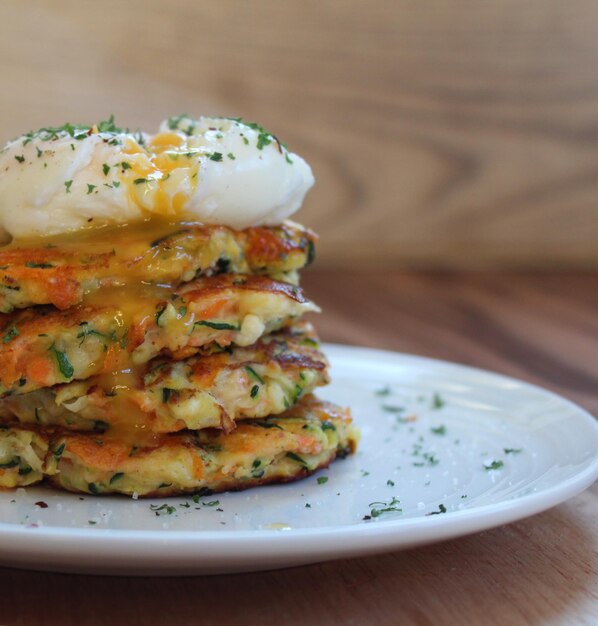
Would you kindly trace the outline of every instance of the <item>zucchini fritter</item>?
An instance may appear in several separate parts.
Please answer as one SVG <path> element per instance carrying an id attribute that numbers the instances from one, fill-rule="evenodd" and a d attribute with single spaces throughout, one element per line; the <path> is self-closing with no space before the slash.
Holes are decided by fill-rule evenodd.
<path id="1" fill-rule="evenodd" d="M 36 432 L 25 427 L 12 425 L 0 428 L 0 487 L 9 488 L 34 484 L 46 477 L 56 486 L 72 491 L 94 494 L 115 493 L 144 496 L 164 496 L 185 493 L 239 490 L 267 483 L 288 482 L 302 478 L 327 465 L 337 457 L 342 458 L 355 451 L 360 435 L 354 427 L 348 410 L 308 396 L 284 414 L 242 424 L 231 434 L 212 429 L 177 434 L 122 438 L 114 438 L 106 434 L 89 434 L 44 430 Z"/>
<path id="2" fill-rule="evenodd" d="M 98 494 L 107 493 L 137 494 L 141 496 L 162 496 L 203 491 L 217 492 L 243 489 L 263 484 L 297 480 L 330 463 L 336 457 L 343 457 L 355 450 L 359 436 L 352 424 L 348 410 L 309 397 L 280 417 L 270 417 L 260 422 L 245 422 L 229 435 L 211 429 L 172 435 L 163 435 L 142 447 L 103 435 L 67 433 L 52 437 L 47 471 L 53 484 L 70 491 Z"/>
<path id="3" fill-rule="evenodd" d="M 23 423 L 57 426 L 75 430 L 119 432 L 134 429 L 162 433 L 186 429 L 221 428 L 227 432 L 233 429 L 237 420 L 259 418 L 280 413 L 295 404 L 300 397 L 328 382 L 327 361 L 318 348 L 317 338 L 311 324 L 300 322 L 279 332 L 264 337 L 250 347 L 238 347 L 180 361 L 158 359 L 151 363 L 140 384 L 128 377 L 104 380 L 98 377 L 19 395 L 8 396 L 0 402 L 0 419 L 5 422 L 17 420 Z"/>
<path id="4" fill-rule="evenodd" d="M 0 325 L 0 398 L 8 395 L 21 394 L 73 380 L 82 380 L 101 373 L 138 366 L 159 355 L 167 355 L 176 360 L 188 357 L 211 346 L 251 345 L 263 335 L 278 329 L 317 307 L 304 297 L 300 288 L 263 276 L 223 275 L 200 278 L 181 286 L 175 291 L 146 288 L 137 292 L 134 297 L 118 290 L 101 294 L 106 306 L 83 306 L 63 311 L 48 307 L 29 308 L 6 315 Z"/>
<path id="5" fill-rule="evenodd" d="M 130 285 L 145 282 L 153 284 L 179 284 L 201 276 L 227 272 L 265 275 L 288 282 L 297 282 L 296 272 L 313 260 L 315 234 L 294 222 L 286 222 L 278 226 L 249 228 L 241 231 L 218 225 L 168 225 L 169 230 L 117 229 L 102 234 L 92 233 L 88 242 L 80 235 L 72 241 L 58 240 L 54 244 L 50 239 L 46 247 L 12 244 L 0 249 L 0 312 L 8 313 L 14 309 L 39 304 L 52 304 L 60 309 L 66 309 L 81 302 L 86 294 L 108 287 Z"/>

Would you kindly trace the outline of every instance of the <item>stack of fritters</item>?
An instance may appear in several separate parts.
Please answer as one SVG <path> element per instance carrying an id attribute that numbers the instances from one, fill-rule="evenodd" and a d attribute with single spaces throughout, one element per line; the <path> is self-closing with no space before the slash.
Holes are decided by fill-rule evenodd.
<path id="1" fill-rule="evenodd" d="M 133 230 L 123 227 L 110 232 L 48 242 L 48 246 L 18 244 L 0 250 L 0 487 L 28 486 L 46 478 L 55 485 L 75 492 L 156 495 L 244 488 L 263 483 L 289 481 L 306 475 L 355 449 L 358 436 L 346 410 L 315 399 L 310 392 L 328 382 L 327 364 L 312 326 L 299 318 L 316 308 L 298 288 L 298 272 L 314 258 L 314 234 L 295 223 L 287 222 L 277 227 L 253 227 L 239 232 L 223 226 L 163 225 Z"/>

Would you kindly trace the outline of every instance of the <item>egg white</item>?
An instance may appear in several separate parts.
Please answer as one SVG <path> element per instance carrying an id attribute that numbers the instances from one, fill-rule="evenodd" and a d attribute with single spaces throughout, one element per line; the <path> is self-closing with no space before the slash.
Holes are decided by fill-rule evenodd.
<path id="1" fill-rule="evenodd" d="M 226 118 L 204 117 L 197 119 L 180 116 L 165 121 L 156 135 L 128 132 L 112 127 L 66 127 L 30 133 L 8 143 L 0 154 L 0 236 L 21 239 L 48 236 L 99 226 L 139 222 L 157 216 L 173 219 L 225 225 L 238 229 L 259 225 L 280 223 L 298 210 L 314 180 L 311 170 L 302 158 L 290 152 L 273 136 L 257 125 Z"/>

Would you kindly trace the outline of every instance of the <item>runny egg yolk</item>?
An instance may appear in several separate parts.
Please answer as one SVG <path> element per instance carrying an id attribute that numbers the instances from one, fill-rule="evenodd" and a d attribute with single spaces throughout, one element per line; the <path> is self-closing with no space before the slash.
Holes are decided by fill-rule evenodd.
<path id="1" fill-rule="evenodd" d="M 142 208 L 166 216 L 176 215 L 183 209 L 196 189 L 201 161 L 198 157 L 207 156 L 205 152 L 192 147 L 190 138 L 175 132 L 163 132 L 151 137 L 145 149 L 132 137 L 128 137 L 123 141 L 122 151 L 127 157 L 127 166 L 121 169 L 121 179 L 127 186 L 130 200 Z"/>

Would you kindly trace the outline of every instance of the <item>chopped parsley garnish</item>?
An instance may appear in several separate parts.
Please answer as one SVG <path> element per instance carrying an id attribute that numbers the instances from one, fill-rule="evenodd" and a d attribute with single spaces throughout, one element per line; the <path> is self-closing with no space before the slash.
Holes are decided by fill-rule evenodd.
<path id="1" fill-rule="evenodd" d="M 110 479 L 109 484 L 111 485 L 121 478 L 125 475 L 124 472 L 116 472 Z"/>
<path id="2" fill-rule="evenodd" d="M 446 434 L 446 427 L 443 425 L 441 425 L 437 427 L 433 427 L 430 429 L 432 433 L 436 435 L 443 436 Z"/>
<path id="3" fill-rule="evenodd" d="M 494 461 L 488 463 L 484 463 L 483 467 L 487 470 L 497 470 L 503 467 L 505 463 L 501 460 L 492 460 Z"/>
<path id="4" fill-rule="evenodd" d="M 503 448 L 504 453 L 507 454 L 517 454 L 521 452 L 522 452 L 522 448 Z"/>
<path id="5" fill-rule="evenodd" d="M 127 170 L 131 168 L 131 166 L 128 162 L 124 161 L 120 164 L 123 170 Z"/>
<path id="6" fill-rule="evenodd" d="M 227 155 L 228 158 L 232 160 L 235 160 L 236 158 L 234 154 L 230 152 Z"/>
<path id="7" fill-rule="evenodd" d="M 258 150 L 264 150 L 262 149 L 274 141 L 278 144 L 278 148 L 282 155 L 281 143 L 278 140 L 273 134 L 267 131 L 260 125 L 255 122 L 247 122 L 240 118 L 228 118 L 237 123 L 246 126 L 257 132 L 258 136 L 256 146 Z M 246 146 L 249 142 L 247 139 L 242 132 L 240 134 Z M 288 157 L 288 153 L 286 153 L 285 157 L 288 163 L 292 163 L 292 160 Z"/>
<path id="8" fill-rule="evenodd" d="M 254 419 L 249 422 L 247 422 L 253 426 L 256 426 L 267 429 L 274 428 L 282 430 L 284 429 L 281 426 L 275 422 L 273 422 L 266 420 L 258 420 Z"/>
<path id="9" fill-rule="evenodd" d="M 250 366 L 246 365 L 244 368 L 248 374 L 250 378 L 252 378 L 261 384 L 264 384 L 264 381 L 262 377 Z"/>
<path id="10" fill-rule="evenodd" d="M 103 173 L 105 176 L 109 173 L 110 169 L 110 166 L 106 163 L 105 162 L 102 166 Z"/>
<path id="11" fill-rule="evenodd" d="M 133 180 L 133 183 L 136 185 L 146 183 L 149 181 L 145 178 L 137 178 Z"/>
<path id="12" fill-rule="evenodd" d="M 265 471 L 261 466 L 263 462 L 259 459 L 255 459 L 252 464 L 252 476 L 256 478 L 260 478 L 264 475 Z"/>
<path id="13" fill-rule="evenodd" d="M 126 132 L 129 129 L 123 129 L 115 125 L 114 120 L 114 116 L 113 114 L 106 120 L 100 121 L 97 126 L 99 132 L 118 133 Z"/>
<path id="14" fill-rule="evenodd" d="M 52 268 L 55 266 L 51 263 L 43 262 L 34 262 L 30 261 L 26 263 L 26 267 L 30 268 L 34 268 L 45 269 Z"/>
<path id="15" fill-rule="evenodd" d="M 395 486 L 395 482 L 390 479 L 388 479 L 386 485 L 387 483 L 387 486 L 393 487 Z"/>
<path id="16" fill-rule="evenodd" d="M 430 466 L 434 466 L 438 464 L 439 462 L 438 458 L 432 453 L 423 453 L 423 458 L 427 461 Z"/>
<path id="17" fill-rule="evenodd" d="M 74 369 L 67 356 L 65 352 L 58 350 L 53 344 L 50 349 L 53 353 L 55 357 L 60 371 L 62 375 L 65 379 L 69 379 L 73 377 Z"/>
<path id="18" fill-rule="evenodd" d="M 217 330 L 232 330 L 239 331 L 239 326 L 228 323 L 222 322 L 213 322 L 205 320 L 201 320 L 194 323 L 194 326 L 205 326 Z"/>
<path id="19" fill-rule="evenodd" d="M 168 118 L 167 123 L 169 129 L 172 130 L 177 130 L 181 121 L 186 118 L 188 118 L 188 114 L 184 113 L 177 116 L 175 116 Z"/>
<path id="20" fill-rule="evenodd" d="M 94 420 L 93 425 L 93 431 L 95 432 L 102 433 L 106 432 L 109 428 L 109 423 L 103 420 Z"/>
<path id="21" fill-rule="evenodd" d="M 66 193 L 70 193 L 71 191 L 71 187 L 73 183 L 73 180 L 68 180 L 64 182 Z"/>
<path id="22" fill-rule="evenodd" d="M 387 412 L 396 413 L 404 412 L 405 408 L 400 406 L 390 405 L 382 405 L 382 409 Z"/>
<path id="23" fill-rule="evenodd" d="M 2 338 L 2 343 L 5 344 L 9 343 L 11 341 L 18 336 L 19 336 L 19 332 L 16 326 L 13 324 Z"/>
<path id="24" fill-rule="evenodd" d="M 176 508 L 174 506 L 166 504 L 158 505 L 154 504 L 150 504 L 150 510 L 155 513 L 156 517 L 164 514 L 171 515 L 176 512 Z"/>
<path id="25" fill-rule="evenodd" d="M 265 132 L 260 131 L 258 135 L 257 146 L 258 149 L 261 150 L 266 146 L 271 144 L 272 140 L 269 134 Z"/>
<path id="26" fill-rule="evenodd" d="M 314 262 L 315 258 L 315 246 L 314 242 L 310 240 L 308 243 L 308 252 L 306 262 L 306 266 L 310 265 Z"/>
<path id="27" fill-rule="evenodd" d="M 77 339 L 81 339 L 80 346 L 82 345 L 84 340 L 89 336 L 96 336 L 105 340 L 106 336 L 104 334 L 90 327 L 86 324 L 82 331 L 77 334 Z"/>
<path id="28" fill-rule="evenodd" d="M 67 135 L 77 140 L 83 140 L 91 134 L 92 127 L 87 125 L 80 125 L 67 123 L 58 127 L 45 127 L 38 130 L 29 132 L 24 135 L 23 146 L 30 142 L 35 138 L 39 138 L 43 141 L 57 140 L 60 135 Z M 100 121 L 98 128 L 105 123 Z M 74 146 L 71 147 L 74 151 Z"/>
<path id="29" fill-rule="evenodd" d="M 67 135 L 78 141 L 89 137 L 93 131 L 93 126 L 67 123 L 63 125 L 55 127 L 43 127 L 36 131 L 32 131 L 24 135 L 23 146 L 30 142 L 35 138 L 39 138 L 43 141 L 50 141 L 58 139 L 61 136 Z M 117 133 L 128 132 L 128 129 L 124 129 L 117 127 L 114 123 L 114 118 L 111 114 L 110 119 L 101 121 L 96 126 L 99 133 Z M 117 145 L 121 142 L 115 137 L 108 141 L 108 145 Z M 70 148 L 75 149 L 73 143 Z"/>
<path id="30" fill-rule="evenodd" d="M 216 162 L 220 162 L 223 160 L 223 156 L 222 153 L 218 152 L 215 152 L 209 155 L 209 159 Z"/>
<path id="31" fill-rule="evenodd" d="M 431 408 L 435 410 L 437 410 L 442 408 L 447 404 L 444 400 L 438 393 L 434 393 L 433 395 Z"/>
<path id="32" fill-rule="evenodd" d="M 20 457 L 17 456 L 15 457 L 9 461 L 2 463 L 0 463 L 0 469 L 10 469 L 19 465 L 20 461 Z"/>
<path id="33" fill-rule="evenodd" d="M 318 341 L 308 337 L 301 339 L 301 341 L 302 345 L 311 346 L 309 347 L 319 348 L 319 344 L 320 345 Z"/>
<path id="34" fill-rule="evenodd" d="M 65 449 L 66 445 L 64 442 L 61 444 L 54 450 L 53 455 L 57 461 L 60 459 Z"/>
<path id="35" fill-rule="evenodd" d="M 375 391 L 375 395 L 382 397 L 384 397 L 390 395 L 391 391 L 391 390 L 390 386 L 386 385 L 386 386 L 382 388 Z"/>
<path id="36" fill-rule="evenodd" d="M 425 514 L 428 516 L 447 513 L 447 511 L 446 507 L 442 504 L 439 504 L 439 507 L 437 511 L 433 511 L 429 513 Z"/>
<path id="37" fill-rule="evenodd" d="M 87 183 L 87 195 L 90 195 L 97 187 L 97 185 Z"/>
<path id="38" fill-rule="evenodd" d="M 293 452 L 290 451 L 286 453 L 286 457 L 300 464 L 304 467 L 309 469 L 308 466 L 306 462 L 302 457 L 297 454 Z"/>
<path id="39" fill-rule="evenodd" d="M 258 385 L 254 385 L 251 390 L 250 393 L 251 398 L 254 399 L 256 398 L 259 392 L 259 387 Z"/>
<path id="40" fill-rule="evenodd" d="M 25 157 L 22 155 L 15 155 L 15 157 L 14 157 L 19 163 L 23 163 L 25 161 Z"/>
<path id="41" fill-rule="evenodd" d="M 196 127 L 195 123 L 193 122 L 191 122 L 187 128 L 183 129 L 183 133 L 188 136 L 191 136 L 193 133 Z"/>
<path id="42" fill-rule="evenodd" d="M 402 512 L 402 508 L 396 507 L 400 502 L 396 497 L 392 497 L 392 499 L 388 502 L 373 502 L 368 505 L 371 509 L 370 511 L 370 515 L 373 519 L 385 513 L 394 512 Z"/>
<path id="43" fill-rule="evenodd" d="M 166 310 L 167 306 L 168 305 L 158 305 L 155 316 L 155 320 L 157 325 L 161 327 L 160 322 L 162 316 Z"/>
<path id="44" fill-rule="evenodd" d="M 43 152 L 40 148 L 36 146 L 36 150 L 37 158 L 40 158 L 42 156 Z"/>
<path id="45" fill-rule="evenodd" d="M 317 478 L 317 484 L 320 485 L 324 484 L 328 482 L 328 477 L 324 476 L 321 476 Z"/>
<path id="46" fill-rule="evenodd" d="M 264 128 L 258 124 L 254 122 L 246 122 L 241 119 L 243 118 L 237 118 L 233 121 L 236 121 L 258 132 L 258 137 L 256 146 L 260 151 L 266 146 L 272 143 L 273 136 L 268 132 Z"/>

